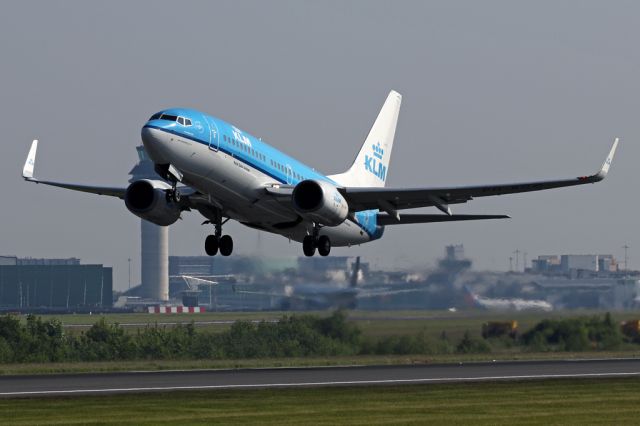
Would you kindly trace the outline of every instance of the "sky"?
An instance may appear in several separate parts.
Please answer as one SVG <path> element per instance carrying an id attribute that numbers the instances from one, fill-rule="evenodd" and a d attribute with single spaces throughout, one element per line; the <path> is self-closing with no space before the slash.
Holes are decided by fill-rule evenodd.
<path id="1" fill-rule="evenodd" d="M 128 212 L 120 200 L 26 183 L 20 174 L 32 139 L 39 138 L 36 178 L 125 187 L 140 141 L 140 128 L 152 113 L 171 106 L 196 108 L 229 122 L 327 174 L 340 172 L 349 167 L 390 89 L 401 92 L 403 100 L 387 182 L 388 188 L 483 184 L 580 176 L 598 171 L 616 135 L 622 140 L 608 178 L 600 184 L 535 193 L 486 198 L 453 207 L 454 213 L 510 214 L 511 220 L 388 227 L 382 240 L 357 247 L 332 249 L 332 255 L 360 255 L 382 268 L 420 268 L 434 265 L 448 243 L 462 244 L 477 269 L 507 270 L 515 249 L 527 253 L 528 259 L 547 253 L 609 253 L 624 259 L 623 245 L 629 245 L 629 267 L 640 268 L 640 239 L 635 225 L 639 207 L 635 170 L 639 152 L 640 71 L 639 26 L 640 3 L 632 1 L 414 1 L 157 1 L 150 2 L 25 1 L 5 3 L 0 18 L 0 122 L 3 130 L 0 155 L 0 176 L 5 188 L 0 210 L 0 254 L 37 257 L 79 257 L 85 262 L 114 266 L 114 288 L 127 287 L 127 259 L 132 258 L 132 282 L 139 282 L 139 219 Z M 235 239 L 234 254 L 263 256 L 301 256 L 301 245 L 230 222 L 224 229 Z M 192 211 L 170 228 L 171 255 L 202 255 L 205 235 L 212 230 L 200 225 L 203 219 Z"/>

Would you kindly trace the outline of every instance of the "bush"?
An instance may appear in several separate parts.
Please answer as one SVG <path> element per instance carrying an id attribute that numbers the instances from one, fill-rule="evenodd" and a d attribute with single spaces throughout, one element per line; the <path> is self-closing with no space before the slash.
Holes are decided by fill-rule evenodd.
<path id="1" fill-rule="evenodd" d="M 593 349 L 614 349 L 622 343 L 622 336 L 618 328 L 608 312 L 602 320 L 598 316 L 587 318 L 576 318 L 557 320 L 543 320 L 522 336 L 522 341 L 528 348 L 536 350 L 583 351 Z"/>
<path id="2" fill-rule="evenodd" d="M 491 346 L 484 340 L 471 337 L 469 331 L 466 331 L 462 339 L 456 347 L 456 352 L 463 354 L 482 353 L 486 353 L 491 352 Z"/>
<path id="3" fill-rule="evenodd" d="M 123 360 L 136 358 L 137 353 L 136 348 L 131 335 L 125 333 L 125 330 L 117 324 L 108 324 L 103 317 L 88 330 L 88 331 L 72 341 L 72 358 L 84 361 L 98 361 Z"/>
<path id="4" fill-rule="evenodd" d="M 346 318 L 343 312 L 338 311 L 327 317 L 304 315 L 283 316 L 278 322 L 252 323 L 239 320 L 224 332 L 198 331 L 193 323 L 172 327 L 152 325 L 128 334 L 119 324 L 109 324 L 102 318 L 81 335 L 66 335 L 61 323 L 56 320 L 43 320 L 30 314 L 23 323 L 18 317 L 11 315 L 0 316 L 0 362 L 101 361 L 139 359 L 222 359 L 326 356 L 363 354 L 398 355 L 463 353 L 488 353 L 493 349 L 489 341 L 474 337 L 467 331 L 459 342 L 453 344 L 444 331 L 438 339 L 428 339 L 424 333 L 379 338 L 362 336 L 360 329 Z M 541 321 L 518 340 L 527 350 L 544 351 L 554 350 L 567 351 L 580 351 L 592 349 L 613 349 L 622 343 L 621 332 L 608 313 L 603 318 L 595 317 Z M 508 347 L 513 343 L 504 343 L 502 339 L 492 339 L 493 344 Z"/>

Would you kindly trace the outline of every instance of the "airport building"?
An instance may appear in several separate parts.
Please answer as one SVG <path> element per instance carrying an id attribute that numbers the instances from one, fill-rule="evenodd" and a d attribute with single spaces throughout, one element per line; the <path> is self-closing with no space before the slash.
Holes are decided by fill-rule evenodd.
<path id="1" fill-rule="evenodd" d="M 62 311 L 66 310 L 81 311 L 101 310 L 111 308 L 112 304 L 112 268 L 101 265 L 82 265 L 78 258 L 62 259 L 40 259 L 9 257 L 0 257 L 0 309 L 4 310 L 33 311 Z"/>
<path id="2" fill-rule="evenodd" d="M 609 254 L 599 255 L 591 254 L 585 255 L 568 254 L 564 255 L 544 255 L 532 260 L 532 266 L 530 272 L 554 275 L 564 275 L 573 277 L 585 275 L 604 274 L 614 273 L 619 271 L 619 264 L 613 256 Z"/>

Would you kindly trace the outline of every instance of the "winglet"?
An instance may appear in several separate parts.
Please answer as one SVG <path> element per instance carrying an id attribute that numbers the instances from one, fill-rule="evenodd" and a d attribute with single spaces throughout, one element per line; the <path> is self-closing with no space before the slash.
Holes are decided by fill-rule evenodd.
<path id="1" fill-rule="evenodd" d="M 615 138 L 613 145 L 599 172 L 595 176 L 598 181 L 604 179 L 608 173 L 616 150 L 619 142 L 619 138 Z"/>
<path id="2" fill-rule="evenodd" d="M 34 170 L 36 155 L 37 150 L 38 140 L 33 140 L 32 144 L 25 163 L 22 174 L 23 178 L 27 180 L 32 180 L 34 175 Z"/>

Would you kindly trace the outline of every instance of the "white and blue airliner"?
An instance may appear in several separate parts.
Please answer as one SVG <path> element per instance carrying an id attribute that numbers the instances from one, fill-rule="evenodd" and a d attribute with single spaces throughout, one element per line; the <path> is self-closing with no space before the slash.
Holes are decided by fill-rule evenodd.
<path id="1" fill-rule="evenodd" d="M 153 114 L 141 129 L 142 142 L 149 157 L 154 163 L 159 178 L 138 180 L 125 187 L 100 187 L 41 180 L 34 178 L 34 167 L 38 140 L 33 141 L 23 171 L 23 178 L 28 181 L 123 199 L 128 210 L 141 218 L 161 226 L 167 226 L 176 222 L 184 211 L 197 210 L 214 228 L 214 233 L 206 237 L 205 250 L 208 255 L 230 255 L 233 250 L 233 239 L 221 231 L 227 220 L 235 220 L 249 227 L 277 234 L 302 243 L 304 255 L 329 255 L 332 246 L 352 246 L 380 239 L 387 225 L 468 220 L 509 218 L 505 215 L 484 215 L 452 214 L 450 205 L 464 203 L 478 197 L 543 190 L 598 182 L 605 178 L 618 143 L 616 139 L 600 171 L 592 175 L 567 179 L 505 184 L 446 187 L 391 188 L 385 186 L 402 96 L 398 92 L 391 91 L 350 168 L 342 174 L 325 175 L 230 124 L 222 120 L 192 109 L 172 108 Z M 404 214 L 401 210 L 435 206 L 441 213 Z"/>

